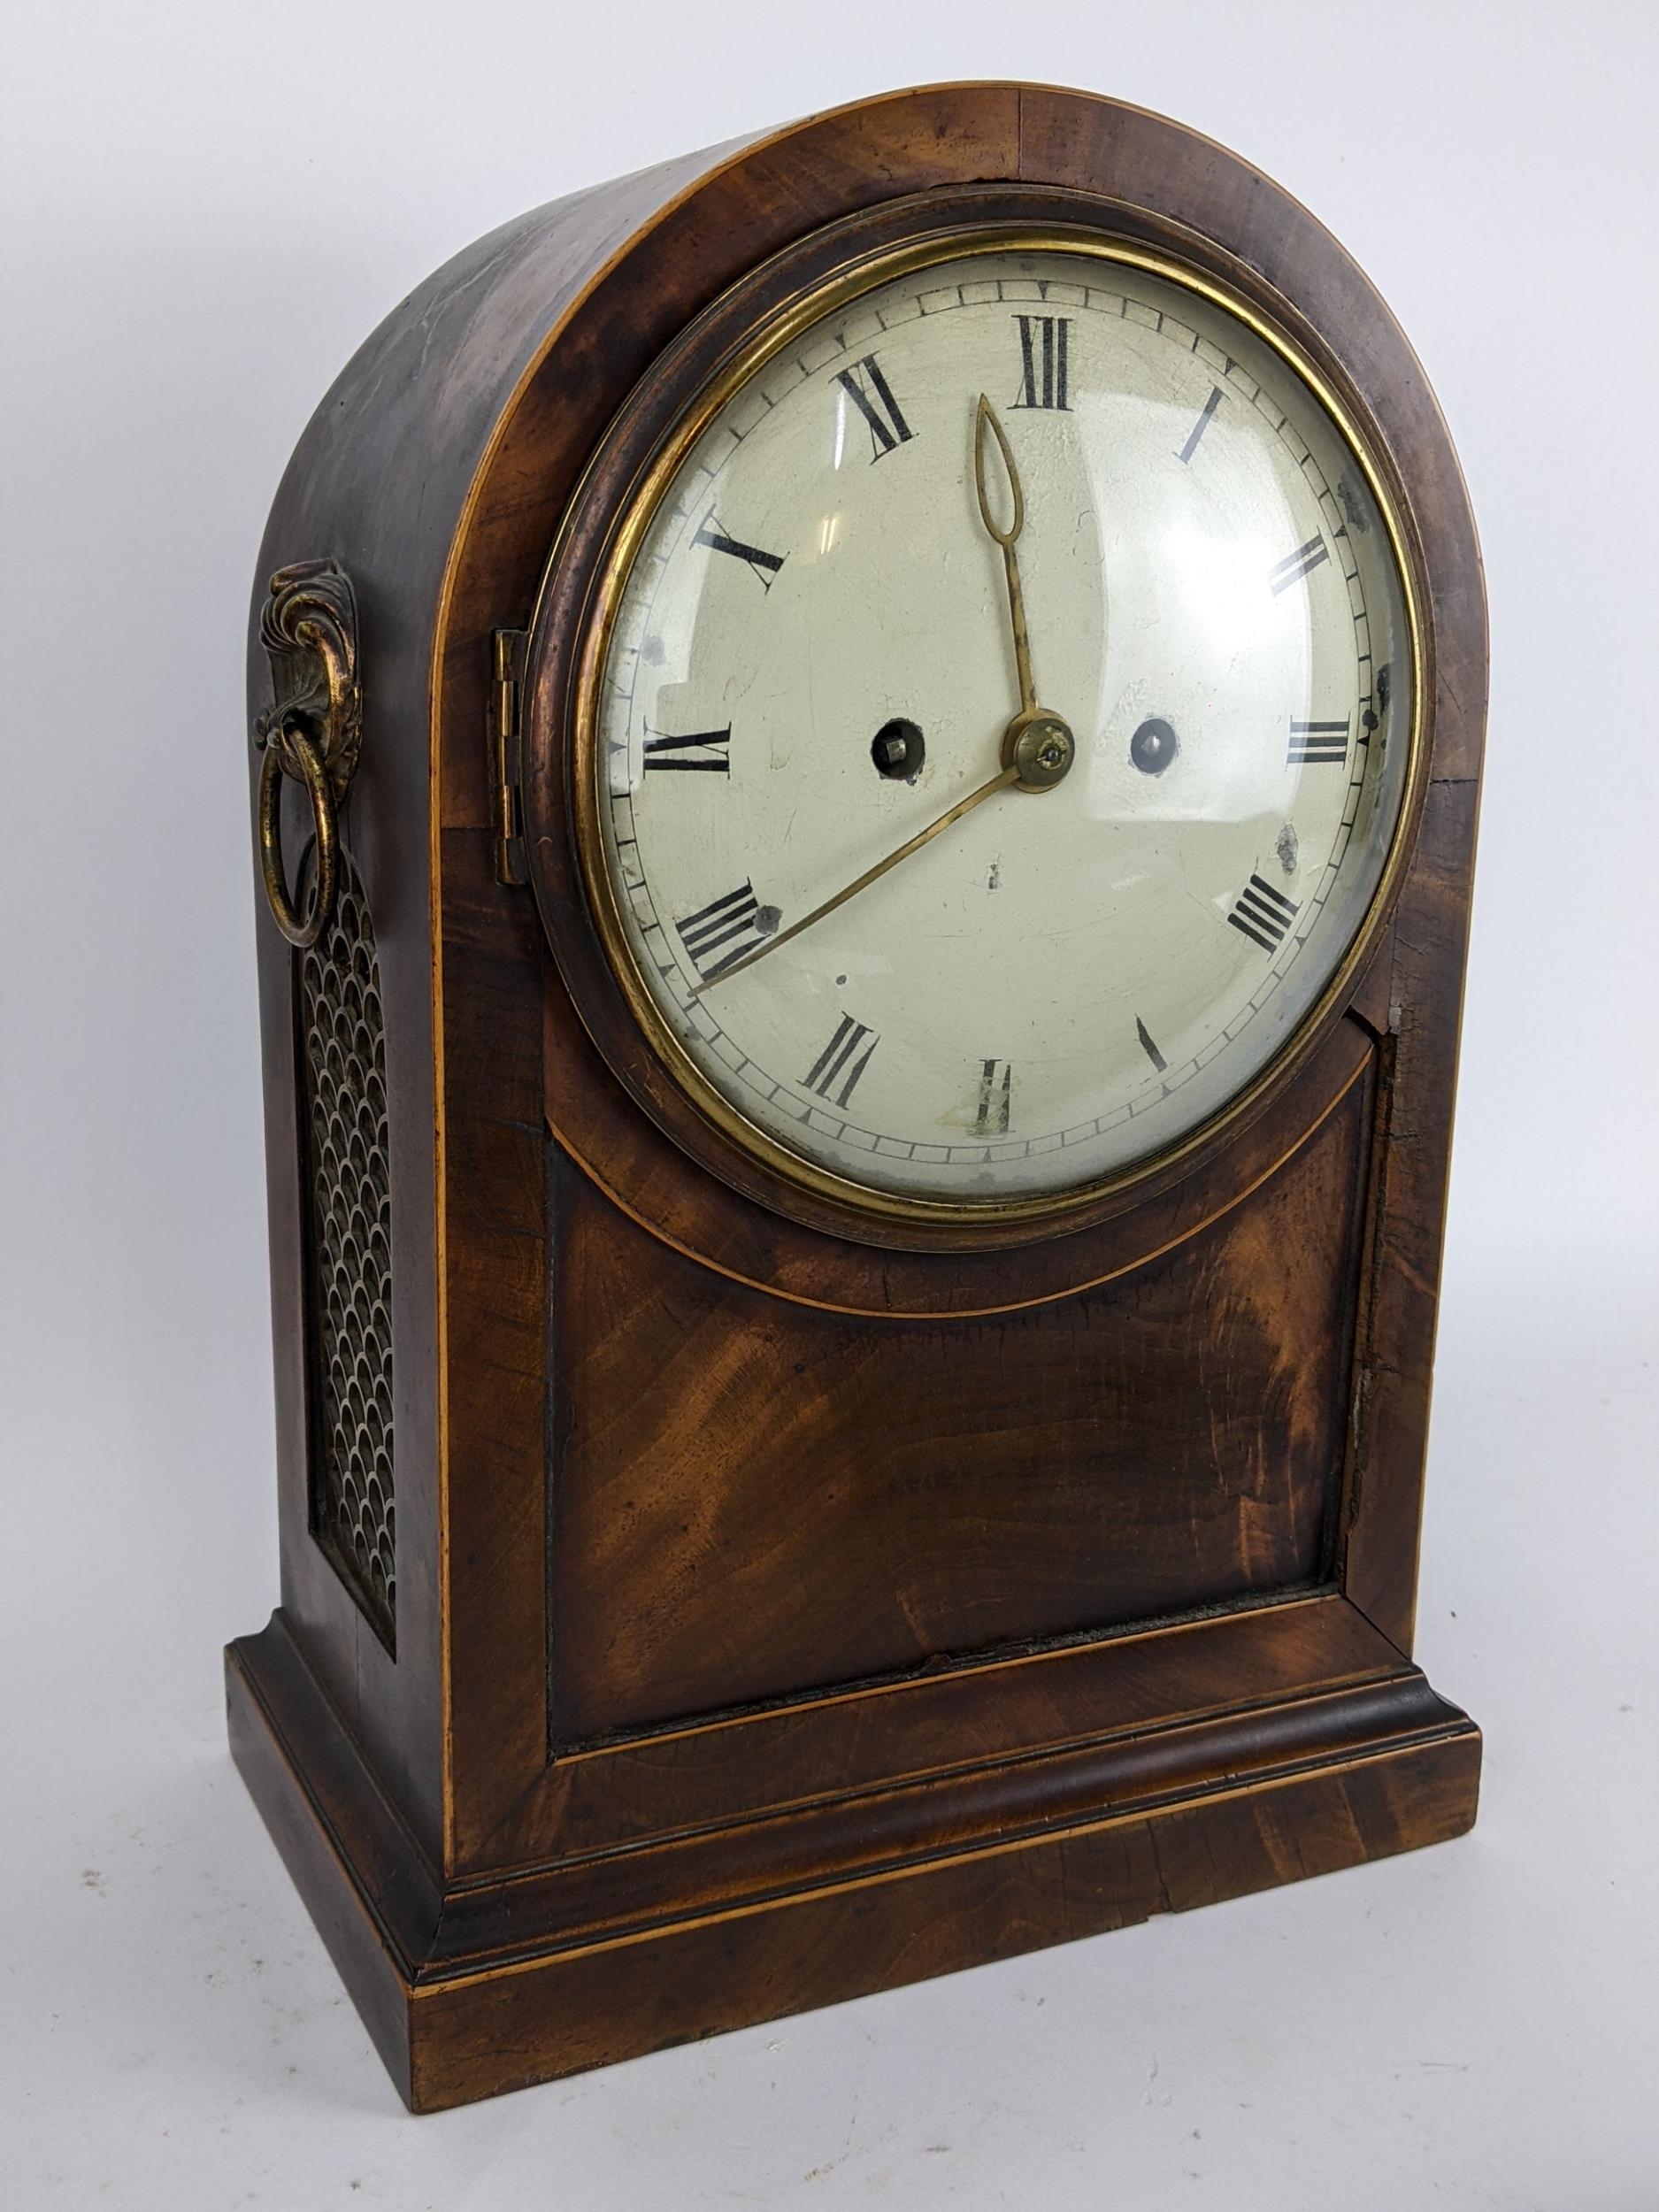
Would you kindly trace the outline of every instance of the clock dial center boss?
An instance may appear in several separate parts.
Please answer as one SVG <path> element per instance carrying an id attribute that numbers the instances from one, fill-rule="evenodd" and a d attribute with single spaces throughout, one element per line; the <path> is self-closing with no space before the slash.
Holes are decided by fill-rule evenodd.
<path id="1" fill-rule="evenodd" d="M 1368 459 L 1310 370 L 1241 304 L 1144 255 L 985 234 L 863 276 L 757 342 L 658 472 L 613 583 L 580 837 L 612 949 L 663 1057 L 695 1103 L 777 1171 L 882 1211 L 1051 1210 L 1152 1161 L 1248 1094 L 1305 1025 L 1359 942 L 1399 826 L 1409 763 L 1416 664 L 1394 528 Z"/>

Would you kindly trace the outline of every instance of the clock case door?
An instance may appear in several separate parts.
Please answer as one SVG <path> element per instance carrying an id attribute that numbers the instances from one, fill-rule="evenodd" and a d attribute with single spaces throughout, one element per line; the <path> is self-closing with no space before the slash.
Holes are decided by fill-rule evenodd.
<path id="1" fill-rule="evenodd" d="M 976 85 L 892 96 L 541 209 L 460 256 L 382 326 L 318 412 L 273 511 L 260 573 L 326 554 L 351 575 L 362 611 L 364 752 L 345 840 L 376 938 L 386 1033 L 399 1553 L 394 1640 L 318 1538 L 299 965 L 261 928 L 283 1535 L 282 1606 L 228 1657 L 237 1756 L 406 2097 L 425 2108 L 1455 1834 L 1473 1818 L 1479 1738 L 1410 1663 L 1416 1557 L 1484 703 L 1486 635 L 1478 551 L 1450 442 L 1407 344 L 1360 273 L 1311 218 L 1233 157 L 1156 117 L 1077 93 Z M 587 556 L 567 519 L 622 403 L 672 362 L 697 317 L 782 257 L 803 267 L 910 223 L 1038 219 L 1086 224 L 1213 273 L 1295 333 L 1367 426 L 1404 519 L 1424 621 L 1423 746 L 1397 903 L 1303 1047 L 1238 1122 L 1057 1231 L 895 1240 L 722 1153 L 642 1048 L 595 945 L 569 834 L 567 703 Z"/>

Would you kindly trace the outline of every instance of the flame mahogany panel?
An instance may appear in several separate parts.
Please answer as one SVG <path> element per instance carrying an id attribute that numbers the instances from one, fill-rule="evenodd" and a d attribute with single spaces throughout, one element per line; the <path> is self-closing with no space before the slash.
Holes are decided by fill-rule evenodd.
<path id="1" fill-rule="evenodd" d="M 1187 1242 L 1126 1276 L 1063 1302 L 967 1321 L 896 1324 L 781 1302 L 664 1249 L 567 1168 L 554 1179 L 553 1333 L 561 1370 L 550 1536 L 551 1729 L 556 1746 L 936 1663 L 1000 1646 L 1087 1632 L 1315 1582 L 1326 1567 L 1341 1466 L 1356 1255 L 1365 1192 L 1371 1087 L 1362 1069 L 1335 1113 L 1262 1187 Z"/>

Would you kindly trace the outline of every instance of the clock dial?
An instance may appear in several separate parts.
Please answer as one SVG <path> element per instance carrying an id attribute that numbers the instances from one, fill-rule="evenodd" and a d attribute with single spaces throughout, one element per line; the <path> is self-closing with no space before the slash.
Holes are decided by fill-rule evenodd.
<path id="1" fill-rule="evenodd" d="M 1207 292 L 1099 253 L 1001 249 L 963 253 L 887 280 L 780 336 L 714 411 L 659 487 L 612 604 L 595 718 L 596 849 L 617 929 L 681 1080 L 774 1162 L 833 1176 L 882 1202 L 1018 1208 L 1096 1185 L 1179 1141 L 1253 1083 L 1308 1017 L 1353 943 L 1378 890 L 1404 801 L 1413 707 L 1412 645 L 1394 540 L 1367 470 L 1328 409 L 1286 354 Z"/>

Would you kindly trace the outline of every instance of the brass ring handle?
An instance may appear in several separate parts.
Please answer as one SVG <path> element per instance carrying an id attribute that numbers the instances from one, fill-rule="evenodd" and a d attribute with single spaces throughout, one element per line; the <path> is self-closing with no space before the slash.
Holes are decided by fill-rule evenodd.
<path id="1" fill-rule="evenodd" d="M 291 727 L 270 733 L 262 759 L 257 806 L 257 826 L 262 878 L 270 910 L 283 937 L 299 950 L 308 949 L 318 942 L 332 914 L 338 874 L 338 841 L 334 797 L 322 751 L 298 728 Z M 288 896 L 281 849 L 280 812 L 285 757 L 310 795 L 315 825 L 316 871 L 309 911 L 303 917 L 296 912 Z"/>
<path id="2" fill-rule="evenodd" d="M 267 902 L 282 937 L 302 951 L 318 943 L 332 916 L 340 865 L 337 810 L 344 802 L 357 766 L 362 732 L 356 596 L 349 578 L 337 564 L 326 560 L 294 564 L 273 573 L 260 616 L 259 635 L 268 656 L 277 704 L 257 715 L 252 741 L 262 751 L 257 808 L 259 862 Z M 316 835 L 316 862 L 311 899 L 303 917 L 289 898 L 281 849 L 280 798 L 285 777 L 303 784 L 310 799 Z"/>

